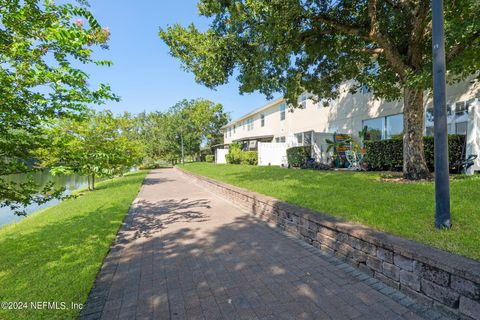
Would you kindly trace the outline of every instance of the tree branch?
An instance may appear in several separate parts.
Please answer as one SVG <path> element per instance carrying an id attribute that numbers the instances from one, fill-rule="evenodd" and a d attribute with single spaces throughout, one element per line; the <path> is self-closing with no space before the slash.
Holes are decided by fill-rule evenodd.
<path id="1" fill-rule="evenodd" d="M 321 23 L 325 24 L 331 27 L 340 32 L 350 35 L 359 37 L 365 40 L 370 40 L 368 33 L 368 29 L 366 26 L 356 25 L 352 25 L 346 24 L 336 20 L 326 17 L 316 16 L 311 18 L 314 22 Z"/>
<path id="2" fill-rule="evenodd" d="M 465 41 L 461 43 L 456 43 L 450 50 L 447 55 L 446 60 L 447 63 L 451 62 L 454 58 L 460 54 L 471 46 L 473 42 L 480 38 L 480 31 L 478 31 L 473 34 Z"/>
<path id="3" fill-rule="evenodd" d="M 380 24 L 377 18 L 377 8 L 378 0 L 368 0 L 368 15 L 370 19 L 370 31 L 369 35 L 371 39 L 379 44 L 384 50 L 385 56 L 395 72 L 401 77 L 399 78 L 404 78 L 407 70 L 411 68 L 407 65 L 404 61 L 401 55 L 388 38 L 384 36 L 380 30 Z"/>
<path id="4" fill-rule="evenodd" d="M 392 7 L 396 9 L 403 10 L 409 10 L 411 9 L 410 4 L 410 2 L 406 0 L 396 0 L 398 1 L 392 0 L 383 0 Z"/>
<path id="5" fill-rule="evenodd" d="M 417 68 L 421 67 L 423 60 L 422 53 L 422 47 L 425 34 L 425 30 L 428 25 L 427 17 L 430 9 L 430 1 L 420 1 L 418 5 L 415 9 L 415 13 L 410 36 L 410 44 L 408 48 L 408 58 L 412 65 Z"/>

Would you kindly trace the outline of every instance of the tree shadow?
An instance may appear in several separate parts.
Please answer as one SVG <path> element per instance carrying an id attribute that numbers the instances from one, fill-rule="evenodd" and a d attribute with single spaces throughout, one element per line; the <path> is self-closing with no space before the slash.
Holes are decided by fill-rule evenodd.
<path id="1" fill-rule="evenodd" d="M 176 223 L 205 222 L 209 220 L 208 215 L 203 209 L 211 209 L 210 201 L 206 199 L 202 199 L 190 200 L 185 198 L 183 199 L 172 199 L 153 202 L 144 200 L 138 201 L 132 205 L 131 212 L 126 218 L 124 228 L 119 232 L 118 236 L 117 243 L 127 243 L 133 240 L 143 238 L 148 238 L 156 234 L 167 227 L 171 224 Z M 158 181 L 163 179 L 154 179 Z"/>
<path id="2" fill-rule="evenodd" d="M 136 314 L 152 319 L 184 319 L 196 312 L 207 310 L 212 318 L 232 319 L 241 317 L 249 319 L 268 317 L 272 319 L 327 319 L 361 315 L 355 306 L 364 307 L 367 302 L 371 305 L 369 312 L 370 318 L 385 318 L 384 309 L 372 304 L 376 301 L 384 301 L 385 297 L 348 273 L 339 269 L 319 256 L 307 250 L 299 244 L 267 227 L 256 216 L 241 214 L 234 217 L 227 223 L 218 223 L 218 217 L 212 216 L 208 225 L 199 226 L 195 218 L 177 228 L 167 228 L 159 235 L 144 237 L 142 241 L 131 241 L 111 250 L 90 294 L 90 299 L 97 297 L 106 305 L 102 311 L 112 317 Z M 88 300 L 82 315 L 86 317 L 96 311 L 94 301 Z M 172 208 L 187 206 L 188 211 L 192 204 L 182 205 L 174 203 Z M 179 220 L 171 219 L 172 224 Z M 131 215 L 136 219 L 140 217 Z"/>

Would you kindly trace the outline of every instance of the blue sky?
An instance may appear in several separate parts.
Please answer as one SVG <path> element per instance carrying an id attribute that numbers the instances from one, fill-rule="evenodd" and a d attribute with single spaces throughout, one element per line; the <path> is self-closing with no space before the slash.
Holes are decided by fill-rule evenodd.
<path id="1" fill-rule="evenodd" d="M 121 96 L 122 100 L 118 103 L 110 103 L 107 107 L 115 112 L 128 111 L 134 113 L 143 111 L 166 110 L 181 99 L 205 98 L 224 105 L 225 109 L 234 119 L 268 102 L 264 95 L 258 93 L 239 95 L 238 83 L 232 78 L 229 84 L 218 88 L 214 91 L 196 83 L 193 74 L 185 72 L 178 60 L 170 56 L 168 48 L 161 40 L 158 35 L 159 28 L 176 23 L 187 25 L 192 22 L 204 30 L 208 25 L 208 19 L 198 16 L 197 5 L 197 0 L 157 1 L 151 0 L 133 1 L 119 0 L 90 0 L 91 10 L 102 25 L 109 28 L 111 32 L 110 49 L 97 53 L 95 57 L 110 59 L 115 63 L 111 68 L 95 67 L 87 67 L 88 71 L 91 75 L 91 84 L 96 84 L 102 82 L 111 84 L 113 91 Z"/>

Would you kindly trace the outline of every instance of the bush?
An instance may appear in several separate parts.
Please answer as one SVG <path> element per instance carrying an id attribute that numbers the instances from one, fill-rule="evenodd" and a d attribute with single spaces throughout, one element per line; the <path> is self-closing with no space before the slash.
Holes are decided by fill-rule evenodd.
<path id="1" fill-rule="evenodd" d="M 235 143 L 230 145 L 229 151 L 227 155 L 226 154 L 226 159 L 227 163 L 232 164 L 238 164 L 257 165 L 258 163 L 258 153 L 255 151 L 245 151 L 241 150 L 241 148 L 240 144 Z"/>
<path id="2" fill-rule="evenodd" d="M 403 140 L 400 138 L 376 141 L 365 141 L 366 153 L 365 163 L 366 162 L 370 170 L 381 171 L 385 170 L 396 171 L 401 171 L 403 167 Z M 450 164 L 454 163 L 460 160 L 465 156 L 462 153 L 465 143 L 465 135 L 449 135 L 448 139 L 449 149 L 449 160 Z M 434 172 L 434 141 L 433 137 L 424 137 L 424 151 L 427 165 L 430 171 Z"/>
<path id="3" fill-rule="evenodd" d="M 311 156 L 311 147 L 309 146 L 302 146 L 298 147 L 294 147 L 287 149 L 287 158 L 289 165 L 293 166 L 294 167 L 299 167 L 305 164 L 306 160 L 308 160 Z"/>
<path id="4" fill-rule="evenodd" d="M 208 162 L 214 162 L 214 155 L 206 155 L 205 157 L 205 161 Z"/>
<path id="5" fill-rule="evenodd" d="M 254 151 L 242 151 L 241 156 L 241 164 L 253 165 L 257 165 L 258 163 L 258 152 Z"/>
<path id="6" fill-rule="evenodd" d="M 232 143 L 229 148 L 229 152 L 227 153 L 226 158 L 227 163 L 232 164 L 240 164 L 242 159 L 242 152 L 240 144 L 236 143 Z"/>

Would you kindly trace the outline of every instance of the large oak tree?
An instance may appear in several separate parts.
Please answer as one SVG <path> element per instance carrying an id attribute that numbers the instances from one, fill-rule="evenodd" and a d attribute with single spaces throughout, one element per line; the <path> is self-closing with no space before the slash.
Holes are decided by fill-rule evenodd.
<path id="1" fill-rule="evenodd" d="M 404 176 L 409 179 L 421 179 L 430 175 L 425 162 L 422 139 L 424 118 L 424 92 L 431 87 L 432 68 L 431 63 L 431 16 L 430 1 L 410 0 L 226 0 L 200 0 L 198 7 L 201 15 L 211 18 L 209 30 L 201 32 L 192 24 L 187 27 L 176 25 L 160 31 L 161 38 L 169 45 L 172 55 L 182 60 L 185 68 L 195 74 L 197 81 L 211 88 L 226 83 L 232 75 L 237 74 L 241 92 L 251 92 L 257 90 L 269 96 L 279 91 L 292 102 L 304 91 L 312 92 L 322 98 L 333 99 L 339 95 L 339 85 L 353 79 L 352 92 L 364 85 L 377 97 L 396 99 L 404 97 Z M 451 82 L 462 80 L 480 70 L 480 18 L 480 0 L 453 0 L 445 2 L 447 67 Z"/>

